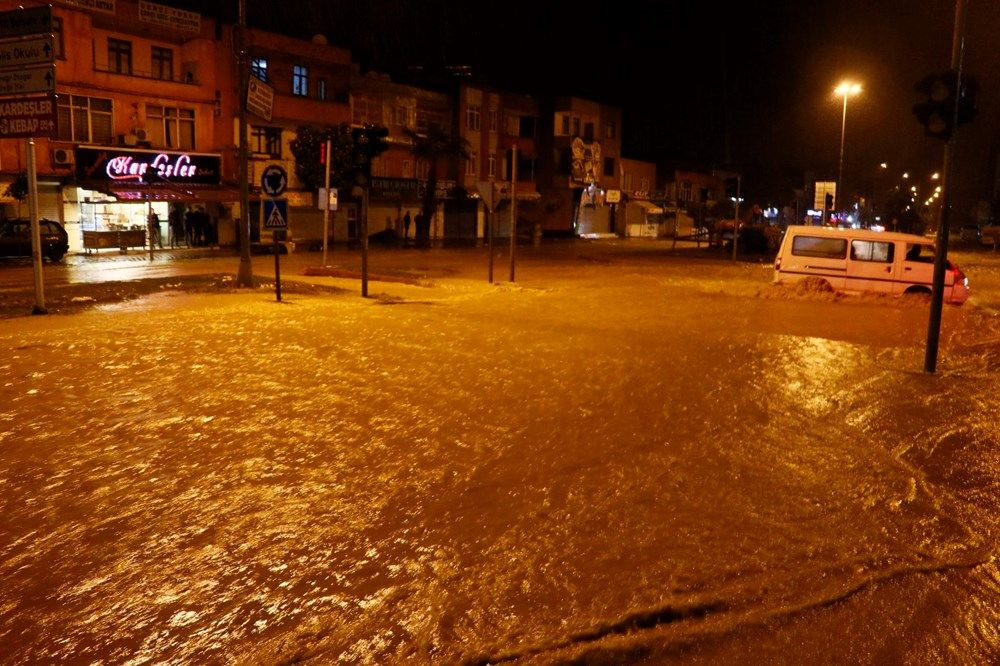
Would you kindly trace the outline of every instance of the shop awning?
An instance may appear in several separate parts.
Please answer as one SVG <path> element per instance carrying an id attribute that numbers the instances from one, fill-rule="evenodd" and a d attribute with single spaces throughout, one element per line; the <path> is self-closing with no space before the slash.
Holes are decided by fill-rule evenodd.
<path id="1" fill-rule="evenodd" d="M 629 202 L 639 206 L 645 209 L 648 214 L 663 214 L 664 210 L 659 206 L 649 201 L 643 200 L 632 200 Z"/>
<path id="2" fill-rule="evenodd" d="M 111 184 L 107 183 L 93 184 L 81 183 L 80 188 L 89 189 L 114 197 L 120 201 L 202 201 L 235 202 L 240 200 L 240 192 L 238 188 L 226 185 L 178 184 L 157 183 L 153 184 Z"/>

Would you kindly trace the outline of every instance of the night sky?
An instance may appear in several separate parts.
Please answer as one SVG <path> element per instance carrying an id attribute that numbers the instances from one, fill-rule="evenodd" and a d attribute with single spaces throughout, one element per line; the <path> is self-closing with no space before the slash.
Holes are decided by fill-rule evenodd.
<path id="1" fill-rule="evenodd" d="M 482 78 L 520 93 L 576 95 L 621 106 L 625 115 L 623 133 L 625 157 L 655 161 L 662 166 L 736 169 L 744 173 L 744 191 L 761 202 L 781 205 L 791 197 L 792 189 L 812 180 L 837 180 L 843 102 L 831 90 L 847 76 L 861 82 L 866 91 L 848 102 L 844 173 L 846 191 L 870 190 L 906 170 L 919 177 L 941 167 L 944 143 L 926 137 L 910 108 L 919 99 L 912 86 L 925 75 L 949 68 L 955 15 L 954 0 L 815 0 L 811 2 L 749 2 L 735 8 L 697 0 L 586 0 L 574 3 L 510 0 L 502 5 L 448 0 L 336 0 L 285 2 L 247 0 L 249 24 L 306 38 L 320 32 L 334 45 L 350 48 L 363 69 L 387 72 L 398 80 L 415 64 L 432 70 L 445 65 L 467 64 Z M 980 81 L 979 117 L 959 133 L 955 208 L 992 195 L 989 162 L 1000 124 L 1000 51 L 994 45 L 1000 30 L 1000 1 L 969 0 L 964 71 Z M 882 161 L 891 165 L 886 173 L 877 168 Z"/>

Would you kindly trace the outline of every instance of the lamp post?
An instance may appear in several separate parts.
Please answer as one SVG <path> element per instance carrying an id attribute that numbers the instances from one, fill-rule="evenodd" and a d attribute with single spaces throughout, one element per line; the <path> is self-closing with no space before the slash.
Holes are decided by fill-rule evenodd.
<path id="1" fill-rule="evenodd" d="M 842 201 L 843 165 L 844 155 L 847 105 L 848 97 L 862 92 L 860 84 L 847 81 L 843 81 L 834 90 L 835 94 L 843 97 L 843 108 L 838 175 L 836 197 L 834 208 L 839 207 Z"/>

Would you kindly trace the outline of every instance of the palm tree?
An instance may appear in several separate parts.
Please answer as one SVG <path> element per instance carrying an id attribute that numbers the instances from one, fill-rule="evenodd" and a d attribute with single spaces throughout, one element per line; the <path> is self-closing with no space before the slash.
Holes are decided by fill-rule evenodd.
<path id="1" fill-rule="evenodd" d="M 430 125 L 424 134 L 408 129 L 403 130 L 412 143 L 411 151 L 415 158 L 426 161 L 429 166 L 426 185 L 421 206 L 421 217 L 423 224 L 416 226 L 415 237 L 417 244 L 426 247 L 429 243 L 429 222 L 436 207 L 435 197 L 438 178 L 437 170 L 440 162 L 445 159 L 470 159 L 470 147 L 468 141 L 460 136 L 450 134 L 437 125 Z"/>

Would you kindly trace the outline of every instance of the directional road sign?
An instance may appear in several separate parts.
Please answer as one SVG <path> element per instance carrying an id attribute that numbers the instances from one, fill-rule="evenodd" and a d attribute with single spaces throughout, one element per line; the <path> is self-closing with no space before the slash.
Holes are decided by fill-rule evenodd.
<path id="1" fill-rule="evenodd" d="M 0 71 L 0 94 L 6 95 L 10 94 L 49 93 L 55 91 L 55 67 L 51 66 L 41 67 L 25 68 L 9 71 Z"/>
<path id="2" fill-rule="evenodd" d="M 280 196 L 286 190 L 288 182 L 287 174 L 284 168 L 279 165 L 272 164 L 264 168 L 261 177 L 261 187 L 263 192 L 269 196 L 274 197 Z"/>
<path id="3" fill-rule="evenodd" d="M 247 109 L 271 123 L 272 116 L 274 93 L 273 88 L 254 76 L 250 76 L 248 84 L 247 101 Z"/>
<path id="4" fill-rule="evenodd" d="M 287 206 L 287 200 L 283 199 L 270 199 L 264 201 L 264 228 L 269 229 L 284 229 L 288 227 Z"/>
<path id="5" fill-rule="evenodd" d="M 0 12 L 0 37 L 8 37 L 26 35 L 39 35 L 52 32 L 52 15 L 51 6 L 45 5 L 41 6 Z"/>
<path id="6" fill-rule="evenodd" d="M 34 38 L 11 41 L 0 42 L 0 68 L 18 68 L 30 65 L 50 64 L 54 62 L 53 36 L 43 36 Z"/>

